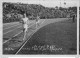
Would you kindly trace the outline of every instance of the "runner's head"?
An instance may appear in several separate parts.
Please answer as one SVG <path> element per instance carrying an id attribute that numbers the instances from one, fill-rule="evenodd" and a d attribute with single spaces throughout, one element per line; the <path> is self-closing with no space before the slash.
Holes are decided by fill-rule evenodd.
<path id="1" fill-rule="evenodd" d="M 23 16 L 24 17 L 30 18 L 28 17 L 32 15 L 30 14 L 26 12 L 25 12 Z"/>
<path id="2" fill-rule="evenodd" d="M 24 13 L 23 16 L 24 19 L 26 17 L 26 13 Z"/>

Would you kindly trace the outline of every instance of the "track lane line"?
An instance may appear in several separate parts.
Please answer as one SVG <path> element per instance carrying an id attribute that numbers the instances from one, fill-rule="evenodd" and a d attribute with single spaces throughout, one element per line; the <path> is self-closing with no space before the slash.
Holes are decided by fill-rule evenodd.
<path id="1" fill-rule="evenodd" d="M 25 45 L 32 36 L 36 31 L 34 31 L 34 33 L 30 36 L 28 40 L 26 40 L 26 41 L 16 53 L 15 55 L 17 55 L 20 51 Z"/>
<path id="2" fill-rule="evenodd" d="M 4 33 L 2 34 L 4 35 L 12 31 L 21 27 L 23 27 L 21 26 L 19 27 L 18 27 L 14 29 Z"/>
<path id="3" fill-rule="evenodd" d="M 6 25 L 4 26 L 11 24 L 17 24 L 19 22 L 14 22 L 10 23 L 3 23 L 3 25 Z"/>
<path id="4" fill-rule="evenodd" d="M 6 28 L 2 29 L 4 30 L 14 27 L 20 25 L 19 24 Z"/>
<path id="5" fill-rule="evenodd" d="M 45 20 L 41 23 L 42 24 L 43 24 Z"/>
<path id="6" fill-rule="evenodd" d="M 15 37 L 23 32 L 21 30 L 19 33 L 13 36 L 14 37 Z M 5 42 L 2 43 L 4 44 L 12 39 L 11 37 L 8 41 L 7 39 Z"/>
<path id="7" fill-rule="evenodd" d="M 22 31 L 20 31 L 20 32 L 13 36 L 14 37 L 15 37 L 22 33 Z M 12 39 L 11 37 L 8 41 L 7 39 L 5 42 L 2 43 L 4 44 Z M 34 25 L 32 25 L 27 28 L 30 28 L 32 26 Z"/>

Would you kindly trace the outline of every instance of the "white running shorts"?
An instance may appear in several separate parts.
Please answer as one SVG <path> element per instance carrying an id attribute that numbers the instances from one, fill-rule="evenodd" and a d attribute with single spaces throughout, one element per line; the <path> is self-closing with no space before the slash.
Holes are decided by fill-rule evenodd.
<path id="1" fill-rule="evenodd" d="M 28 30 L 28 26 L 29 25 L 25 24 L 23 26 L 26 32 Z"/>

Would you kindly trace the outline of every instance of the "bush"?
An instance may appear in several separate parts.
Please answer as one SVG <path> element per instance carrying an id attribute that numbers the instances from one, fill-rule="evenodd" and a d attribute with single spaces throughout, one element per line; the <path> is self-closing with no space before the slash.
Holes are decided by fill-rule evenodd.
<path id="1" fill-rule="evenodd" d="M 41 19 L 44 19 L 48 18 L 46 19 L 54 18 L 58 18 L 67 17 L 67 13 L 68 15 L 67 11 L 64 11 L 67 9 L 62 8 L 58 9 L 45 7 L 41 5 L 33 4 L 29 4 L 15 3 L 8 3 L 4 2 L 3 5 L 3 23 L 7 22 L 5 23 L 11 22 L 20 21 L 18 20 L 22 17 L 21 14 L 22 16 L 25 11 L 28 16 L 33 16 L 33 18 L 29 18 L 30 20 L 34 20 L 37 15 L 39 15 Z M 69 10 L 74 9 L 74 11 L 77 9 L 73 8 L 69 8 Z M 12 17 L 7 17 L 8 14 L 12 15 L 10 16 Z"/>

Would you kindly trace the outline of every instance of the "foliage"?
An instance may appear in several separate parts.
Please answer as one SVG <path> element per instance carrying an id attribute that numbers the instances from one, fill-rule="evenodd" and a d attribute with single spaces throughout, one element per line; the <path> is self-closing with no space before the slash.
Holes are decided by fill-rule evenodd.
<path id="1" fill-rule="evenodd" d="M 46 19 L 54 18 L 67 17 L 66 14 L 67 16 L 67 12 L 65 12 L 63 8 L 59 8 L 59 10 L 57 6 L 57 9 L 53 8 L 45 7 L 39 4 L 38 5 L 36 4 L 29 4 L 17 3 L 13 3 L 3 2 L 3 23 L 10 22 L 19 21 L 19 20 L 22 16 L 25 11 L 27 15 L 34 17 L 38 16 L 36 15 L 40 16 L 41 19 L 45 19 L 48 18 Z M 72 9 L 70 10 L 74 9 L 74 12 L 76 10 L 75 7 L 73 8 L 69 8 L 69 10 Z M 20 18 L 20 16 L 21 16 L 21 17 Z"/>

